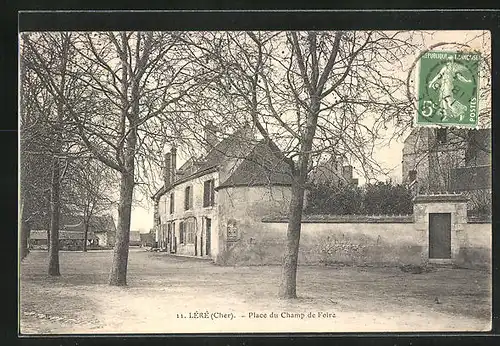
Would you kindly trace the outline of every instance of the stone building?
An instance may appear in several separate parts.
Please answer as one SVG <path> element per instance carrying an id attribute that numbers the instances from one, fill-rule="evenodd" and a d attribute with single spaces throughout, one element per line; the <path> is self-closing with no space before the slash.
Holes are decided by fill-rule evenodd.
<path id="1" fill-rule="evenodd" d="M 129 246 L 140 246 L 142 243 L 140 230 L 130 230 L 129 237 Z"/>
<path id="2" fill-rule="evenodd" d="M 116 235 L 116 228 L 112 215 L 96 215 L 91 217 L 88 224 L 87 247 L 110 247 L 114 246 Z M 83 249 L 85 234 L 85 230 L 84 219 L 82 215 L 78 215 L 62 214 L 60 220 L 60 226 L 59 237 L 61 249 L 78 250 Z M 30 244 L 36 248 L 42 248 L 46 247 L 48 243 L 47 228 L 40 224 L 35 224 L 36 229 L 30 231 Z"/>
<path id="3" fill-rule="evenodd" d="M 419 127 L 413 129 L 404 142 L 402 165 L 403 182 L 413 187 L 418 183 L 419 193 L 440 193 L 457 190 L 456 170 L 463 171 L 465 167 L 468 175 L 478 171 L 480 175 L 487 175 L 491 168 L 491 129 L 481 129 L 477 130 L 445 128 L 437 128 Z M 462 186 L 459 190 L 477 189 L 472 185 L 468 186 Z M 472 184 L 474 179 L 463 179 L 464 183 L 468 180 Z M 489 188 L 483 184 L 477 188 Z"/>
<path id="4" fill-rule="evenodd" d="M 59 230 L 59 250 L 67 250 L 82 251 L 84 247 L 85 235 L 83 231 L 73 231 Z M 49 239 L 48 240 L 47 230 L 31 230 L 28 241 L 30 249 L 48 249 Z M 93 232 L 89 232 L 87 239 L 87 246 L 91 246 L 97 242 L 97 238 Z"/>
<path id="5" fill-rule="evenodd" d="M 116 226 L 113 217 L 110 215 L 104 215 L 102 216 L 96 216 L 91 219 L 90 227 L 92 228 L 93 232 L 98 239 L 98 245 L 101 247 L 111 248 L 115 245 L 116 235 Z"/>
<path id="6" fill-rule="evenodd" d="M 340 155 L 332 155 L 327 161 L 318 164 L 310 174 L 310 180 L 312 183 L 327 184 L 331 186 L 344 186 L 349 185 L 358 186 L 358 179 L 353 177 L 353 167 L 349 164 L 347 162 L 345 157 Z"/>
<path id="7" fill-rule="evenodd" d="M 154 222 L 156 247 L 173 254 L 209 258 L 218 263 L 233 261 L 242 253 L 241 249 L 251 245 L 258 236 L 260 220 L 270 213 L 284 212 L 288 208 L 291 192 L 291 178 L 288 166 L 278 157 L 265 140 L 256 140 L 251 126 L 246 126 L 219 142 L 216 139 L 215 130 L 209 126 L 205 130 L 205 141 L 209 144 L 205 155 L 200 158 L 191 158 L 177 169 L 177 150 L 174 146 L 165 156 L 164 180 L 163 186 L 153 197 L 155 204 Z"/>

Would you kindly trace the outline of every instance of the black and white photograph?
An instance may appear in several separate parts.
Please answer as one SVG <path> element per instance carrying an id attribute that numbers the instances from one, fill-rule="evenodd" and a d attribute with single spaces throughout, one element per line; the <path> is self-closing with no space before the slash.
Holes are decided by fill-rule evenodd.
<path id="1" fill-rule="evenodd" d="M 247 333 L 480 332 L 492 329 L 492 303 L 491 32 L 486 30 L 325 30 L 191 31 L 19 31 L 19 134 L 19 336 L 72 335 Z"/>

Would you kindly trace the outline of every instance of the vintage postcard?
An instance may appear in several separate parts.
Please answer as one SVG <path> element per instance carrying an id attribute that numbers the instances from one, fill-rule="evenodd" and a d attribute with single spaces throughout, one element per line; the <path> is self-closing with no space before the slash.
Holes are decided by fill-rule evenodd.
<path id="1" fill-rule="evenodd" d="M 21 336 L 71 334 L 96 335 L 139 334 L 270 333 L 450 332 L 489 331 L 492 323 L 491 38 L 489 30 L 452 31 L 345 31 L 98 31 L 19 32 L 20 157 L 19 270 L 19 332 Z"/>

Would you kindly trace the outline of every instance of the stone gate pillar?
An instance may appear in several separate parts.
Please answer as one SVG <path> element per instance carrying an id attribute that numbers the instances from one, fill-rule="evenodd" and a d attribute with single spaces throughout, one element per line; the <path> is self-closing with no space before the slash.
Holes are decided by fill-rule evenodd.
<path id="1" fill-rule="evenodd" d="M 458 257 L 460 246 L 460 233 L 464 231 L 464 226 L 467 222 L 467 199 L 464 195 L 458 194 L 439 194 L 435 195 L 417 195 L 414 199 L 414 220 L 416 229 L 419 234 L 421 244 L 423 244 L 421 256 L 424 263 L 453 263 Z M 450 247 L 449 256 L 438 255 L 447 252 L 442 248 Z M 446 224 L 449 219 L 448 213 L 451 217 L 451 221 L 448 230 L 446 230 Z M 441 222 L 430 221 L 438 219 L 440 215 L 444 216 Z M 430 215 L 432 214 L 441 214 L 439 215 Z"/>

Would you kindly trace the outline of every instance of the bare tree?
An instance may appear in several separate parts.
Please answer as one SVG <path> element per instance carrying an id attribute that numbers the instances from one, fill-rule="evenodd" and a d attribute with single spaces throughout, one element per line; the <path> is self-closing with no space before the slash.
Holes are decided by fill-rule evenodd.
<path id="1" fill-rule="evenodd" d="M 114 203 L 111 189 L 116 184 L 113 184 L 115 177 L 110 169 L 99 161 L 90 157 L 86 157 L 71 161 L 68 173 L 63 181 L 63 198 L 64 208 L 67 214 L 81 216 L 84 229 L 84 242 L 83 251 L 86 252 L 87 248 L 89 229 L 99 215 L 109 212 Z"/>
<path id="2" fill-rule="evenodd" d="M 75 87 L 75 78 L 69 76 L 71 56 L 73 52 L 71 44 L 71 33 L 50 33 L 45 35 L 35 34 L 22 34 L 22 57 L 23 69 L 29 69 L 36 78 L 43 90 L 38 94 L 32 94 L 30 99 L 33 104 L 38 106 L 39 117 L 30 126 L 39 130 L 48 128 L 49 145 L 43 153 L 49 156 L 51 161 L 50 204 L 49 253 L 50 253 L 48 274 L 52 276 L 59 276 L 59 237 L 61 202 L 61 181 L 67 168 L 66 153 L 72 152 L 73 138 L 67 130 L 67 112 L 78 100 L 80 89 Z M 34 114 L 24 107 L 22 117 L 29 117 Z M 21 84 L 25 83 L 29 80 L 26 74 L 22 75 L 23 80 Z M 25 134 L 30 134 L 29 128 L 24 127 Z M 26 152 L 28 155 L 37 153 Z"/>
<path id="3" fill-rule="evenodd" d="M 267 140 L 277 157 L 288 164 L 292 180 L 292 191 L 288 214 L 289 219 L 279 296 L 285 298 L 295 298 L 298 253 L 305 191 L 311 170 L 324 156 L 341 154 L 348 155 L 362 167 L 362 174 L 368 178 L 383 170 L 372 156 L 385 128 L 385 122 L 400 113 L 407 112 L 411 104 L 405 97 L 405 77 L 394 76 L 395 65 L 400 65 L 403 57 L 413 52 L 413 45 L 407 32 L 362 32 L 258 32 L 220 33 L 218 37 L 207 40 L 200 39 L 194 43 L 219 70 L 219 80 L 211 87 L 218 92 L 218 103 L 226 106 L 226 112 L 250 118 L 260 135 Z M 209 97 L 205 102 L 212 102 Z"/>
<path id="4" fill-rule="evenodd" d="M 169 130 L 171 107 L 189 94 L 196 85 L 193 81 L 193 72 L 182 54 L 183 47 L 179 43 L 179 33 L 128 32 L 107 33 L 75 33 L 69 45 L 78 53 L 72 61 L 72 75 L 86 90 L 81 96 L 82 103 L 70 106 L 66 104 L 66 110 L 80 139 L 91 155 L 117 172 L 120 177 L 120 187 L 118 213 L 118 227 L 110 278 L 110 285 L 126 285 L 131 210 L 135 185 L 139 183 L 142 177 L 147 177 L 147 160 L 160 160 L 166 136 L 174 131 Z M 45 77 L 52 88 L 53 94 L 65 102 L 64 94 L 48 72 Z"/>
<path id="5" fill-rule="evenodd" d="M 22 260 L 28 253 L 28 240 L 30 231 L 33 226 L 43 224 L 48 225 L 47 219 L 49 206 L 50 176 L 45 165 L 45 161 L 50 160 L 50 143 L 46 132 L 49 130 L 45 117 L 52 103 L 43 91 L 43 87 L 33 71 L 26 66 L 26 56 L 22 55 L 21 65 L 20 94 L 20 148 L 21 152 L 20 163 L 21 167 L 20 174 L 21 188 L 19 221 L 20 225 L 20 256 Z"/>

